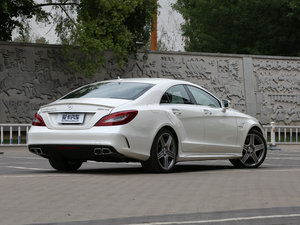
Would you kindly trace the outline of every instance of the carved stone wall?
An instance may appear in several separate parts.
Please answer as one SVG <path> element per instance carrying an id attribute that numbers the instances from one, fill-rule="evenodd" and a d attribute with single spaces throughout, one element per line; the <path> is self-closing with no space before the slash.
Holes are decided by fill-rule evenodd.
<path id="1" fill-rule="evenodd" d="M 120 77 L 124 78 L 135 77 L 158 77 L 187 80 L 199 84 L 219 97 L 231 100 L 233 107 L 240 111 L 245 112 L 258 118 L 264 123 L 274 121 L 280 124 L 287 124 L 300 125 L 300 58 L 266 57 L 238 55 L 190 53 L 152 52 L 147 55 L 138 52 L 137 58 L 131 58 L 121 70 L 113 60 L 108 60 L 103 68 L 93 77 L 87 78 L 79 74 L 72 73 L 62 55 L 62 47 L 53 45 L 21 44 L 0 42 L 0 123 L 29 123 L 40 106 L 53 101 L 70 91 L 87 83 Z"/>
<path id="2" fill-rule="evenodd" d="M 255 89 L 257 109 L 257 114 L 261 120 L 265 122 L 276 121 L 277 123 L 288 124 L 300 124 L 300 59 L 283 59 L 279 60 L 273 59 L 253 58 L 253 71 L 255 79 Z"/>

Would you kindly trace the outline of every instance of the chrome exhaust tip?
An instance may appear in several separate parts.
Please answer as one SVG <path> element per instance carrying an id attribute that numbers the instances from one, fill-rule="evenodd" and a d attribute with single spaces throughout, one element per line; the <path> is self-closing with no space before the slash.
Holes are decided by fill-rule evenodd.
<path id="1" fill-rule="evenodd" d="M 44 155 L 44 154 L 41 149 L 42 148 L 31 148 L 30 151 L 35 154 L 40 155 Z"/>
<path id="2" fill-rule="evenodd" d="M 95 148 L 94 150 L 94 154 L 97 155 L 106 155 L 114 153 L 108 148 Z"/>

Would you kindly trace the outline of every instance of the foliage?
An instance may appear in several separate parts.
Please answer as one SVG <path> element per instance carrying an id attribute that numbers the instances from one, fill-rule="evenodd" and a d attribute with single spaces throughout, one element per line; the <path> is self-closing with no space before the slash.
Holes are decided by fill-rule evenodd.
<path id="1" fill-rule="evenodd" d="M 36 37 L 35 39 L 35 43 L 44 44 L 49 44 L 49 42 L 44 38 L 46 37 Z"/>
<path id="2" fill-rule="evenodd" d="M 25 32 L 27 33 L 23 33 L 23 34 L 18 36 L 13 39 L 14 42 L 24 42 L 28 43 L 33 42 L 31 37 L 29 33 L 30 32 Z"/>
<path id="3" fill-rule="evenodd" d="M 73 61 L 73 66 L 78 70 L 83 72 L 88 75 L 95 73 L 104 62 L 103 51 L 108 50 L 112 51 L 115 55 L 120 65 L 122 65 L 128 54 L 137 52 L 138 43 L 142 43 L 146 44 L 150 37 L 153 19 L 153 14 L 155 11 L 155 2 L 152 0 L 112 0 L 108 1 L 104 0 L 81 0 L 80 4 L 77 8 L 77 18 L 76 22 L 70 16 L 64 17 L 59 17 L 58 22 L 57 31 L 63 43 L 69 46 L 79 46 L 81 53 L 84 57 L 76 58 L 80 60 Z"/>
<path id="4" fill-rule="evenodd" d="M 39 21 L 52 18 L 56 24 L 56 31 L 63 45 L 67 46 L 68 54 L 71 57 L 73 66 L 77 72 L 79 71 L 87 75 L 94 74 L 102 66 L 105 61 L 103 52 L 109 50 L 113 53 L 120 65 L 122 65 L 129 54 L 136 53 L 138 48 L 141 47 L 140 43 L 146 44 L 150 37 L 153 21 L 153 15 L 157 8 L 157 6 L 154 0 L 61 0 L 45 0 L 45 3 L 37 4 L 32 0 L 17 1 L 13 0 L 1 0 L 1 11 L 6 16 L 1 16 L 1 22 L 4 21 L 4 25 L 0 25 L 1 31 L 6 31 L 6 35 L 0 34 L 1 40 L 11 40 L 11 33 L 14 28 L 19 27 L 22 36 L 26 30 L 16 18 L 31 18 L 36 15 Z M 56 9 L 53 15 L 47 14 L 42 8 L 46 6 L 51 6 Z M 79 50 L 79 54 L 74 54 L 74 49 Z"/>
<path id="5" fill-rule="evenodd" d="M 12 32 L 15 28 L 19 28 L 19 33 L 22 37 L 28 30 L 29 26 L 26 20 L 32 18 L 34 15 L 38 21 L 46 22 L 48 15 L 45 11 L 38 7 L 36 7 L 36 3 L 32 0 L 24 0 L 20 1 L 12 0 L 0 0 L 0 41 L 6 41 L 12 39 Z"/>
<path id="6" fill-rule="evenodd" d="M 185 48 L 188 51 L 216 52 L 229 53 L 258 54 L 300 56 L 300 31 L 299 27 L 300 21 L 300 0 L 228 0 L 224 1 L 216 0 L 178 0 L 173 7 L 181 13 L 186 22 L 182 27 L 184 34 L 187 38 L 187 42 Z"/>
<path id="7" fill-rule="evenodd" d="M 18 36 L 13 39 L 14 42 L 19 42 L 32 43 L 49 44 L 49 43 L 46 39 L 45 37 L 41 37 L 33 35 L 33 36 L 31 35 L 29 30 L 27 31 L 21 35 Z"/>

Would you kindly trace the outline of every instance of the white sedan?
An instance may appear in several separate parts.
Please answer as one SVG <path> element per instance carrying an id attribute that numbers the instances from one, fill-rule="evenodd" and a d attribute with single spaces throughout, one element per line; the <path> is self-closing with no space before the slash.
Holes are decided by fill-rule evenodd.
<path id="1" fill-rule="evenodd" d="M 143 167 L 149 170 L 157 172 L 171 172 L 176 162 L 198 160 L 229 159 L 232 164 L 237 167 L 255 168 L 262 164 L 266 156 L 267 149 L 262 127 L 257 119 L 230 108 L 230 103 L 226 100 L 221 101 L 206 90 L 192 83 L 179 80 L 147 78 L 138 79 L 121 79 L 99 82 L 86 85 L 73 91 L 54 102 L 41 107 L 36 114 L 28 135 L 29 151 L 48 159 L 53 168 L 62 171 L 70 171 L 77 170 L 87 159 L 102 162 L 140 162 Z"/>

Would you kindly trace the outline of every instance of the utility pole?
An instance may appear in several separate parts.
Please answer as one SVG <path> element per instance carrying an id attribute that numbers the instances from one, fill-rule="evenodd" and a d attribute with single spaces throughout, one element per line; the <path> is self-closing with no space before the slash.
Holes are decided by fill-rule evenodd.
<path id="1" fill-rule="evenodd" d="M 151 50 L 157 50 L 157 0 L 154 0 L 156 5 L 156 9 L 154 13 L 153 24 L 153 29 L 151 33 Z"/>

